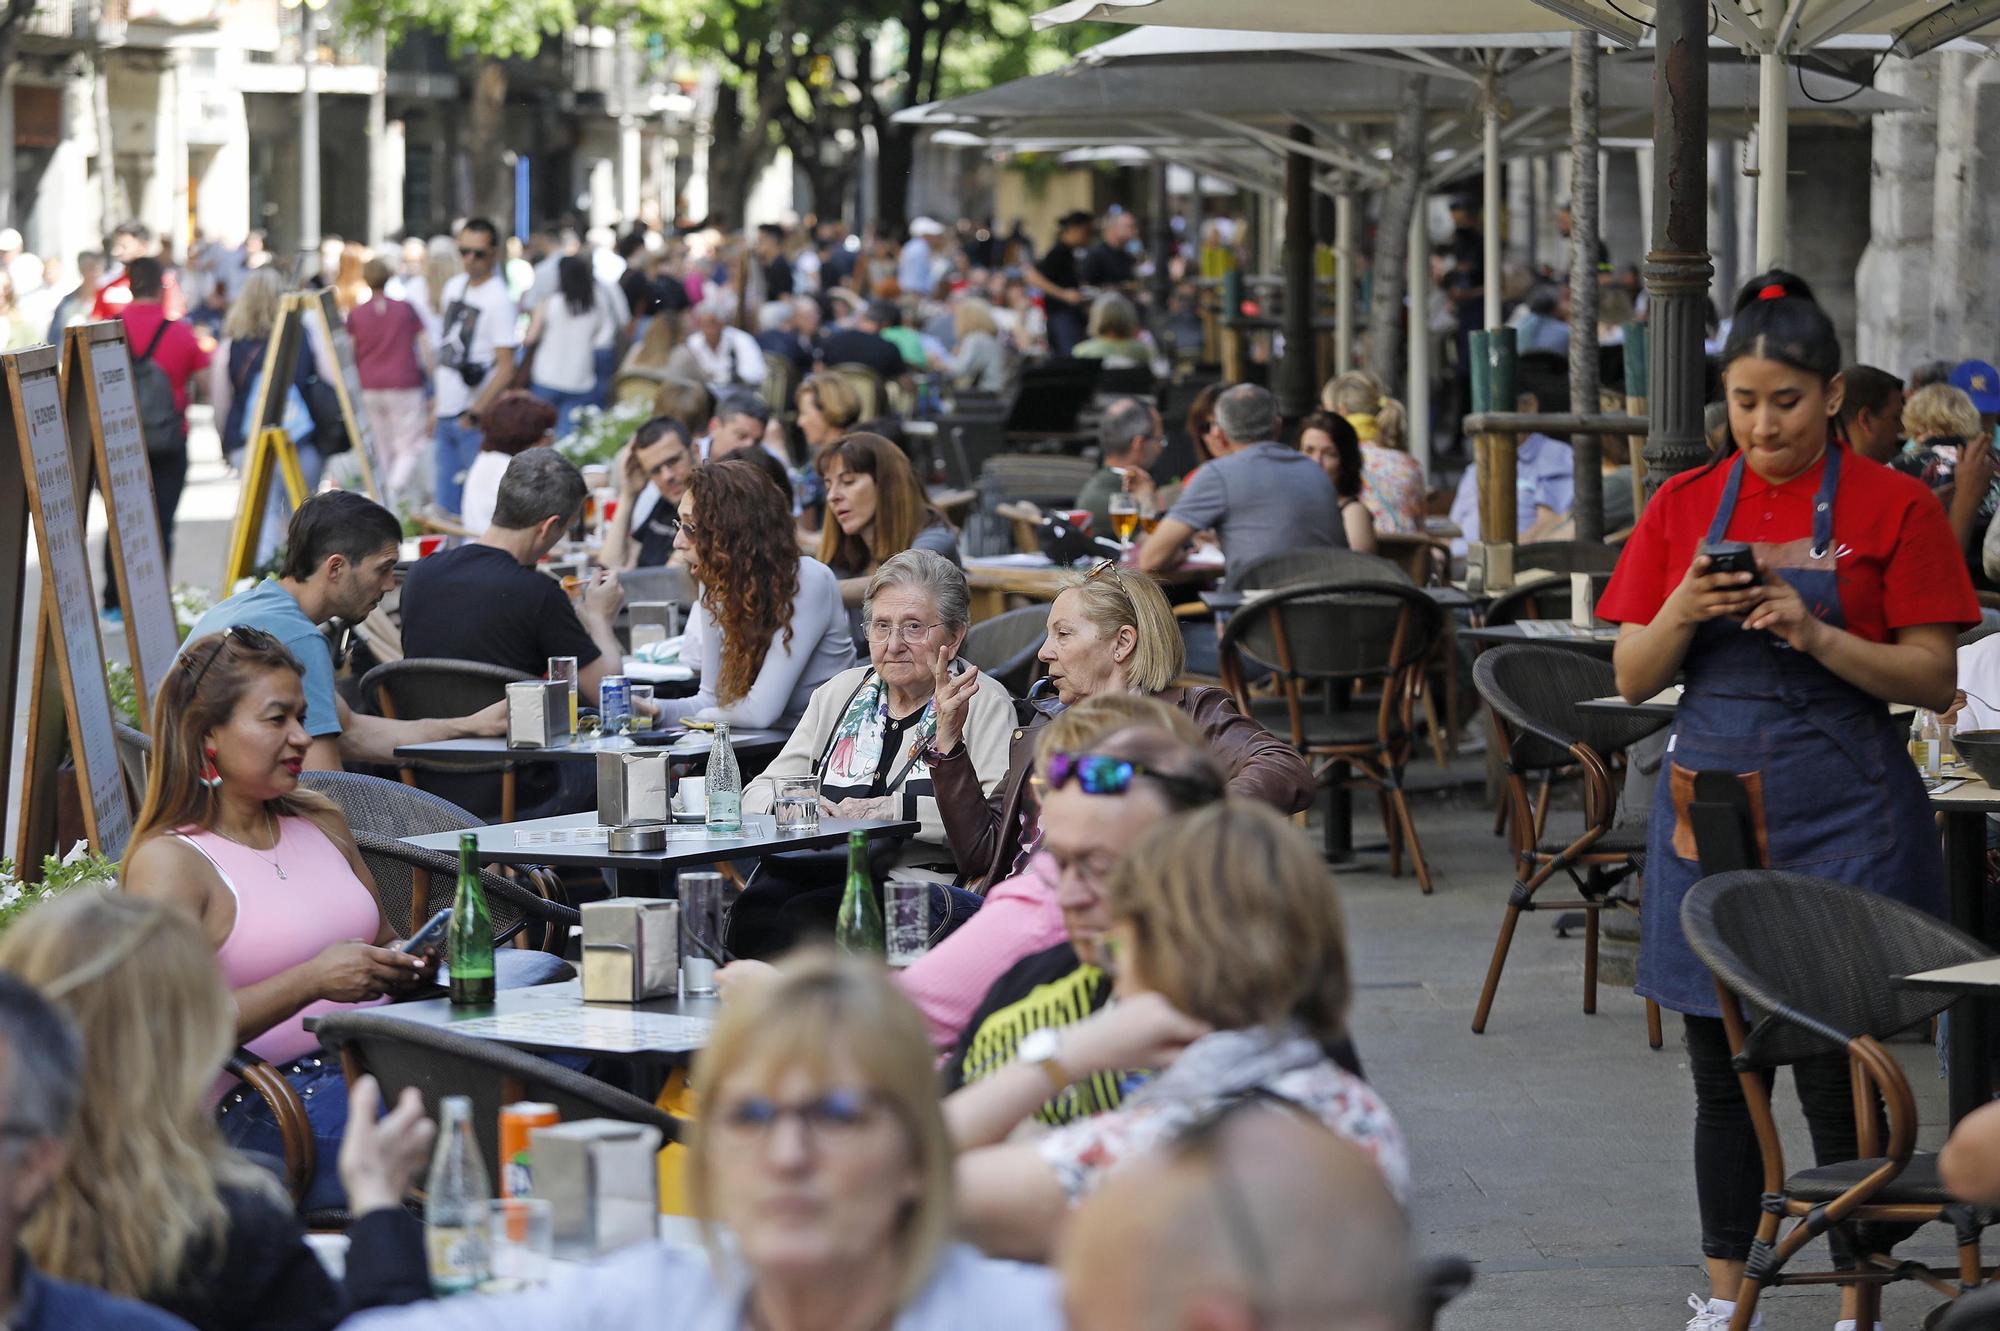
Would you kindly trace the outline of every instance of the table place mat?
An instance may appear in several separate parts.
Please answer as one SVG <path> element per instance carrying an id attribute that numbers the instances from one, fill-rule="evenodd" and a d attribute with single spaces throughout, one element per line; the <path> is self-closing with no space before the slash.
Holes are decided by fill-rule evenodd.
<path id="1" fill-rule="evenodd" d="M 1525 638 L 1587 638 L 1596 639 L 1608 636 L 1615 637 L 1617 630 L 1606 628 L 1581 628 L 1566 620 L 1549 620 L 1525 619 L 1516 622 L 1516 626 Z"/>
<path id="2" fill-rule="evenodd" d="M 1901 977 L 1904 982 L 1919 985 L 1930 983 L 1952 983 L 2000 986 L 2000 958 L 1992 958 L 1913 974 Z"/>
<path id="3" fill-rule="evenodd" d="M 503 1013 L 451 1022 L 447 1029 L 453 1033 L 485 1037 L 501 1041 L 524 1041 L 606 1053 L 694 1050 L 705 1046 L 715 1023 L 707 1018 L 580 1005 Z"/>
<path id="4" fill-rule="evenodd" d="M 1946 778 L 1934 781 L 1926 779 L 1926 790 L 1929 795 L 1939 795 L 1946 794 L 1967 784 L 1967 778 Z"/>
<path id="5" fill-rule="evenodd" d="M 517 830 L 514 834 L 514 845 L 518 847 L 606 844 L 609 828 L 600 825 L 570 828 Z"/>

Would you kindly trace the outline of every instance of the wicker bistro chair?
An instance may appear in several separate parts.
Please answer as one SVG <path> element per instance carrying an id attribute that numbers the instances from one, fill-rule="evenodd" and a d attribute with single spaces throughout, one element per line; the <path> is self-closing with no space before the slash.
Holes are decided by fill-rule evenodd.
<path id="1" fill-rule="evenodd" d="M 385 912 L 408 919 L 404 931 L 413 931 L 451 900 L 459 867 L 452 856 L 403 844 L 402 837 L 458 831 L 482 825 L 476 816 L 440 797 L 390 781 L 361 774 L 325 771 L 302 773 L 301 784 L 333 800 L 340 807 L 376 879 Z M 529 883 L 526 887 L 503 874 L 484 870 L 482 879 L 495 920 L 497 941 L 508 941 L 525 926 L 534 925 L 542 950 L 560 953 L 570 925 L 581 922 L 577 913 L 563 898 L 560 876 L 535 866 L 517 866 Z"/>
<path id="2" fill-rule="evenodd" d="M 1935 1154 L 1916 1154 L 1917 1105 L 1902 1069 L 1881 1042 L 1938 1014 L 1954 1000 L 1950 994 L 1895 988 L 1892 977 L 1991 957 L 1976 940 L 1911 907 L 1844 884 L 1783 871 L 1746 870 L 1710 875 L 1692 886 L 1681 905 L 1681 923 L 1690 944 L 1715 975 L 1723 1020 L 1764 1163 L 1764 1208 L 1731 1328 L 1748 1328 L 1763 1288 L 1783 1284 L 1852 1284 L 1861 1290 L 1860 1326 L 1879 1318 L 1880 1286 L 1899 1279 L 1918 1279 L 1949 1298 L 1982 1282 L 1979 1239 L 1992 1211 L 1955 1202 L 1940 1185 Z M 1769 1091 L 1771 1070 L 1812 1055 L 1845 1049 L 1854 1076 L 1856 1105 L 1871 1106 L 1878 1091 L 1886 1106 L 1887 1141 L 1872 1111 L 1856 1115 L 1861 1159 L 1787 1174 Z M 1806 1243 L 1826 1231 L 1863 1222 L 1924 1223 L 1943 1220 L 1955 1226 L 1959 1263 L 1954 1273 L 1863 1252 L 1855 1269 L 1792 1273 L 1785 1269 Z M 1785 1218 L 1798 1222 L 1780 1236 Z"/>
<path id="3" fill-rule="evenodd" d="M 381 716 L 405 719 L 431 719 L 466 716 L 504 698 L 506 684 L 535 678 L 525 673 L 489 663 L 435 658 L 408 658 L 371 668 L 359 683 L 360 696 L 374 701 Z M 426 758 L 405 761 L 400 768 L 401 780 L 408 786 L 421 789 L 423 773 L 444 778 L 454 794 L 462 792 L 468 776 L 497 775 L 498 795 L 493 808 L 501 822 L 514 821 L 517 809 L 517 772 L 513 763 L 504 758 Z"/>
<path id="4" fill-rule="evenodd" d="M 1611 664 L 1554 647 L 1503 645 L 1482 653 L 1474 663 L 1474 682 L 1492 717 L 1497 749 L 1507 759 L 1503 798 L 1511 808 L 1508 823 L 1517 874 L 1472 1024 L 1474 1033 L 1483 1033 L 1521 914 L 1537 910 L 1582 910 L 1585 916 L 1583 1012 L 1595 1013 L 1600 915 L 1604 907 L 1626 904 L 1619 885 L 1640 872 L 1646 845 L 1646 827 L 1615 827 L 1619 787 L 1609 763 L 1614 754 L 1668 724 L 1664 719 L 1635 712 L 1630 717 L 1580 712 L 1575 704 L 1615 692 L 1615 673 Z M 1579 835 L 1548 834 L 1547 780 L 1571 767 L 1580 773 L 1583 791 L 1583 827 Z M 1556 902 L 1535 899 L 1537 893 L 1560 871 L 1578 887 L 1580 899 Z M 1649 1044 L 1657 1050 L 1663 1043 L 1658 1004 L 1646 1000 Z M 1540 798 L 1530 798 L 1529 781 L 1543 780 Z"/>
<path id="5" fill-rule="evenodd" d="M 1043 671 L 1037 655 L 1046 639 L 1047 610 L 1043 606 L 1035 605 L 1012 610 L 973 625 L 967 633 L 959 655 L 1007 687 L 1010 694 L 1021 698 Z"/>
<path id="6" fill-rule="evenodd" d="M 316 1030 L 323 1047 L 340 1058 L 349 1086 L 362 1075 L 373 1075 L 381 1085 L 384 1103 L 393 1103 L 404 1087 L 416 1086 L 430 1105 L 446 1094 L 471 1097 L 474 1131 L 497 1194 L 499 1169 L 498 1126 L 502 1106 L 524 1099 L 553 1104 L 563 1120 L 608 1118 L 658 1127 L 663 1146 L 682 1140 L 681 1122 L 644 1100 L 561 1064 L 494 1042 L 458 1034 L 444 1028 L 368 1011 L 350 1011 L 323 1017 Z"/>
<path id="7" fill-rule="evenodd" d="M 1403 785 L 1403 774 L 1417 738 L 1412 716 L 1421 677 L 1443 637 L 1443 612 L 1430 598 L 1404 582 L 1326 580 L 1293 584 L 1249 599 L 1230 617 L 1219 644 L 1222 676 L 1240 709 L 1291 741 L 1323 779 L 1345 767 L 1355 774 L 1349 781 L 1376 789 L 1388 840 L 1391 875 L 1399 875 L 1405 842 L 1423 893 L 1431 893 L 1432 883 Z M 1380 687 L 1374 710 L 1330 711 L 1309 715 L 1301 697 L 1307 685 L 1321 685 L 1337 696 L 1352 685 Z M 1281 693 L 1277 699 L 1255 699 L 1247 686 L 1243 664 L 1245 656 L 1272 669 Z"/>

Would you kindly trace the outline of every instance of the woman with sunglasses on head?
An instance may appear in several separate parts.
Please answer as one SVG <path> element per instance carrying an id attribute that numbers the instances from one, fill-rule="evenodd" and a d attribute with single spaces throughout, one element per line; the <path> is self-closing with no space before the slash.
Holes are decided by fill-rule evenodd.
<path id="1" fill-rule="evenodd" d="M 1099 1013 L 1035 1042 L 1023 1040 L 1013 1064 L 953 1094 L 945 1104 L 946 1119 L 959 1150 L 960 1228 L 990 1254 L 1045 1261 L 1066 1212 L 1122 1166 L 1167 1145 L 1233 1099 L 1264 1096 L 1319 1121 L 1369 1154 L 1399 1199 L 1409 1190 L 1409 1169 L 1402 1138 L 1390 1112 L 1366 1082 L 1340 1065 L 1332 1051 L 1345 1042 L 1351 987 L 1344 926 L 1331 874 L 1303 831 L 1260 804 L 1228 799 L 1158 826 L 1125 856 L 1106 884 L 1111 929 L 1099 949 L 1113 978 L 1114 1000 Z M 1007 1139 L 1056 1092 L 1134 1067 L 1158 1072 L 1109 1111 L 1075 1121 L 1030 1142 Z"/>
<path id="2" fill-rule="evenodd" d="M 1317 786 L 1308 767 L 1293 748 L 1239 711 L 1226 689 L 1178 683 L 1186 658 L 1180 628 L 1158 584 L 1147 575 L 1120 570 L 1107 559 L 1086 574 L 1072 575 L 1049 609 L 1047 637 L 1039 653 L 1058 701 L 1014 731 L 1006 780 L 991 798 L 983 796 L 962 742 L 964 709 L 980 683 L 976 668 L 938 686 L 937 731 L 927 758 L 947 831 L 961 874 L 991 884 L 1022 871 L 1037 839 L 1035 802 L 1030 783 L 1036 730 L 1051 712 L 1103 692 L 1132 692 L 1156 698 L 1186 713 L 1225 769 L 1231 793 L 1260 800 L 1290 815 L 1312 804 Z"/>
<path id="3" fill-rule="evenodd" d="M 772 978 L 727 1002 L 690 1079 L 698 1091 L 687 1170 L 691 1210 L 701 1225 L 705 1251 L 650 1241 L 559 1274 L 545 1287 L 522 1293 L 470 1296 L 365 1314 L 345 1323 L 345 1331 L 601 1331 L 639 1327 L 695 1331 L 1057 1331 L 1064 1325 L 1057 1279 L 1047 1269 L 991 1260 L 955 1240 L 953 1149 L 939 1109 L 932 1059 L 918 1014 L 892 987 L 881 965 L 816 951 L 789 958 Z M 386 1163 L 404 1135 L 357 1122 L 344 1166 L 357 1191 L 401 1193 L 421 1156 L 400 1171 Z"/>
<path id="4" fill-rule="evenodd" d="M 181 908 L 203 925 L 235 1002 L 235 1039 L 276 1067 L 299 1093 L 318 1144 L 316 1172 L 301 1205 L 308 1211 L 338 1207 L 344 1202 L 334 1165 L 347 1115 L 345 1088 L 337 1061 L 323 1059 L 303 1020 L 330 1011 L 413 995 L 434 983 L 435 955 L 398 952 L 371 876 L 338 807 L 298 784 L 308 746 L 301 666 L 276 638 L 259 630 L 237 627 L 189 642 L 156 693 L 149 786 L 121 868 L 124 890 Z M 224 1137 L 241 1149 L 283 1159 L 282 1139 L 269 1105 L 240 1083 L 224 1097 L 220 1112 Z M 500 948 L 503 986 L 558 978 L 570 968 L 547 955 Z"/>
<path id="5" fill-rule="evenodd" d="M 1857 455 L 1835 436 L 1842 358 L 1832 322 L 1796 276 L 1776 271 L 1753 279 L 1739 297 L 1722 359 L 1729 439 L 1714 463 L 1670 480 L 1646 508 L 1597 611 L 1622 626 L 1614 658 L 1620 694 L 1635 704 L 1683 677 L 1684 687 L 1651 815 L 1638 993 L 1682 1014 L 1696 1092 L 1695 1173 L 1711 1296 L 1691 1296 L 1690 1331 L 1720 1331 L 1729 1324 L 1760 1219 L 1756 1137 L 1719 1014 L 1714 982 L 1681 930 L 1680 903 L 1701 873 L 1688 809 L 1698 771 L 1742 773 L 1764 864 L 1851 884 L 1944 915 L 1944 869 L 1924 787 L 1888 705 L 1899 701 L 1944 711 L 1954 699 L 1956 633 L 1978 622 L 1980 610 L 1944 510 L 1919 482 Z M 1855 1159 L 1858 1138 L 1846 1056 L 1838 1051 L 1793 1065 L 1819 1165 Z M 1854 1318 L 1858 1295 L 1844 1294 L 1845 1317 Z M 1847 1238 L 1835 1229 L 1836 1252 L 1846 1258 Z"/>
<path id="6" fill-rule="evenodd" d="M 854 663 L 854 648 L 836 577 L 822 562 L 799 554 L 786 497 L 757 465 L 739 459 L 698 466 L 680 503 L 674 548 L 701 584 L 701 594 L 689 617 L 682 658 L 698 664 L 698 686 L 690 707 L 695 718 L 752 728 L 789 727 L 803 715 L 815 690 Z"/>

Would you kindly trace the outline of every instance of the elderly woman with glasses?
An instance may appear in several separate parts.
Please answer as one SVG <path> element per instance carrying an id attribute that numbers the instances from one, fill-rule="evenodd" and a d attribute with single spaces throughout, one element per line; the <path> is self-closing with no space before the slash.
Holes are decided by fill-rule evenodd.
<path id="1" fill-rule="evenodd" d="M 348 1331 L 492 1331 L 500 1328 L 581 1331 L 643 1326 L 725 1331 L 820 1331 L 837 1327 L 917 1331 L 1058 1331 L 1064 1324 L 1056 1278 L 1046 1269 L 990 1260 L 954 1241 L 953 1148 L 940 1114 L 931 1056 L 920 1017 L 878 966 L 817 952 L 789 960 L 774 979 L 730 1000 L 695 1065 L 693 1084 L 700 1089 L 689 1160 L 690 1201 L 703 1229 L 707 1253 L 660 1243 L 639 1244 L 526 1293 L 463 1297 L 361 1315 L 345 1324 Z M 355 1192 L 401 1191 L 423 1158 L 376 1124 L 357 1120 L 343 1164 Z"/>
<path id="2" fill-rule="evenodd" d="M 884 561 L 869 580 L 861 616 L 870 662 L 835 675 L 815 691 L 784 750 L 744 791 L 745 812 L 768 812 L 774 805 L 776 782 L 787 777 L 818 777 L 824 811 L 834 817 L 915 820 L 921 829 L 876 866 L 878 882 L 884 873 L 950 882 L 958 872 L 925 755 L 939 726 L 934 701 L 939 686 L 964 668 L 956 657 L 969 626 L 969 593 L 964 573 L 947 558 L 929 550 L 907 550 Z M 809 853 L 771 857 L 733 909 L 731 950 L 750 957 L 777 955 L 813 926 L 831 927 L 844 877 L 844 856 Z M 961 725 L 980 801 L 997 791 L 1005 775 L 1015 710 L 1005 687 L 982 674 L 970 688 Z M 966 892 L 933 917 L 946 924 L 976 908 L 977 898 Z"/>
<path id="3" fill-rule="evenodd" d="M 1257 799 L 1287 814 L 1302 812 L 1313 803 L 1317 783 L 1296 751 L 1239 710 L 1226 689 L 1178 683 L 1185 666 L 1185 648 L 1179 627 L 1160 587 L 1147 575 L 1121 570 L 1106 559 L 1086 574 L 1073 576 L 1049 609 L 1047 637 L 1039 654 L 1060 704 L 1051 712 L 1104 692 L 1131 692 L 1154 697 L 1186 713 L 1225 770 L 1230 794 Z M 998 792 L 982 796 L 965 742 L 964 710 L 981 683 L 976 669 L 939 683 L 936 734 L 926 759 L 933 775 L 949 841 L 963 874 L 993 884 L 1022 871 L 1039 837 L 1035 800 L 1030 781 L 1041 714 L 1013 731 L 1005 780 Z"/>

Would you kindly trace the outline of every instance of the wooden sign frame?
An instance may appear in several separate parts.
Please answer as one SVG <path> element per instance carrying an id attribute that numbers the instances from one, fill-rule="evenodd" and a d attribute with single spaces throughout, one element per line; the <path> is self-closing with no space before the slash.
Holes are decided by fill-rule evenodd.
<path id="1" fill-rule="evenodd" d="M 23 879 L 38 877 L 43 857 L 56 851 L 57 773 L 65 724 L 76 772 L 89 845 L 110 858 L 121 856 L 131 835 L 133 815 L 118 757 L 84 531 L 84 508 L 65 425 L 58 349 L 44 346 L 0 356 L 0 392 L 5 398 L 5 424 L 13 432 L 15 448 L 0 451 L 0 493 L 22 496 L 0 508 L 0 574 L 25 575 L 25 532 L 32 529 L 40 562 L 42 593 L 38 619 L 16 858 Z M 3 627 L 11 641 L 0 657 L 7 666 L 0 736 L 11 753 L 14 676 L 24 598 L 18 576 L 7 598 L 12 617 Z"/>
<path id="2" fill-rule="evenodd" d="M 372 426 L 366 413 L 353 341 L 331 290 L 323 289 L 316 293 L 298 292 L 295 297 L 304 305 L 309 322 L 316 319 L 323 339 L 337 371 L 331 381 L 356 454 L 363 483 L 370 497 L 383 503 L 383 490 L 378 486 Z"/>
<path id="3" fill-rule="evenodd" d="M 80 497 L 87 501 L 93 481 L 103 497 L 107 524 L 107 564 L 116 583 L 139 704 L 138 728 L 151 730 L 151 699 L 174 661 L 180 642 L 146 442 L 138 413 L 127 331 L 122 321 L 112 320 L 67 329 L 62 350 L 63 397 Z"/>

